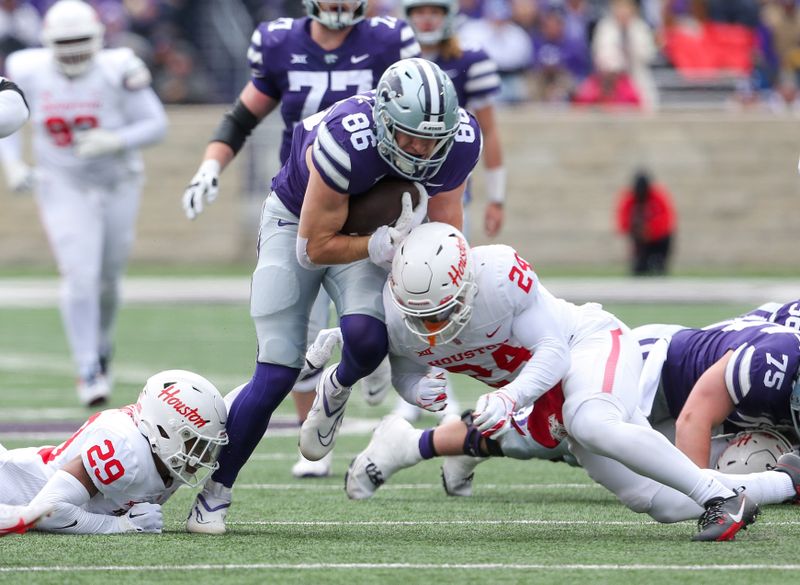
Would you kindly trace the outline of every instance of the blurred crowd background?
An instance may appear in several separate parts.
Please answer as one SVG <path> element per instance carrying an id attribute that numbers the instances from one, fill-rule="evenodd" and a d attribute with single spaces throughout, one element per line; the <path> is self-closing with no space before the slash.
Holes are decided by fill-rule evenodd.
<path id="1" fill-rule="evenodd" d="M 503 79 L 501 102 L 508 104 L 535 102 L 559 107 L 628 108 L 646 111 L 668 108 L 729 107 L 800 112 L 798 85 L 800 70 L 800 0 L 461 0 L 459 36 L 463 43 L 480 43 L 497 63 Z M 251 33 L 259 21 L 304 14 L 302 0 L 90 0 L 107 26 L 106 46 L 129 46 L 147 62 L 153 72 L 155 89 L 165 103 L 220 103 L 232 101 L 250 76 L 245 56 Z M 0 0 L 0 72 L 5 55 L 20 48 L 38 46 L 42 15 L 54 0 Z M 369 9 L 372 16 L 401 16 L 400 0 L 370 0 Z"/>

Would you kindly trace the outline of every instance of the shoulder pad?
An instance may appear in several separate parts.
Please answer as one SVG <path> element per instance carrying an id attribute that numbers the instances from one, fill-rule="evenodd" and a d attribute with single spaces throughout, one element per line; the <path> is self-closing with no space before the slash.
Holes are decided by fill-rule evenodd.
<path id="1" fill-rule="evenodd" d="M 9 78 L 18 79 L 27 72 L 37 71 L 49 61 L 51 57 L 49 50 L 41 48 L 36 48 L 32 49 L 26 49 L 14 52 L 9 55 L 6 60 L 6 71 Z"/>
<path id="2" fill-rule="evenodd" d="M 264 48 L 272 48 L 281 45 L 294 27 L 295 19 L 289 18 L 279 18 L 272 21 L 260 23 L 251 36 L 251 45 Z"/>
<path id="3" fill-rule="evenodd" d="M 102 69 L 107 78 L 113 84 L 132 91 L 143 89 L 150 86 L 152 80 L 149 70 L 143 61 L 129 48 L 105 49 L 97 55 L 98 64 Z"/>

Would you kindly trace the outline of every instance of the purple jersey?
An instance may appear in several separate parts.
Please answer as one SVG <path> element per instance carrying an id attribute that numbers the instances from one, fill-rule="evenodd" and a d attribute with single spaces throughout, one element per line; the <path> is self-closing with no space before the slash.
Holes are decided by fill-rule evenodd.
<path id="1" fill-rule="evenodd" d="M 471 111 L 479 108 L 488 103 L 500 90 L 500 80 L 496 64 L 488 56 L 484 50 L 477 46 L 464 46 L 460 57 L 453 59 L 445 59 L 439 56 L 433 60 L 452 80 L 458 96 L 458 101 L 461 106 Z M 471 199 L 471 190 L 468 186 L 464 194 L 464 200 L 467 204 Z"/>
<path id="2" fill-rule="evenodd" d="M 476 46 L 462 47 L 462 54 L 459 58 L 451 59 L 443 59 L 440 55 L 432 60 L 450 77 L 455 87 L 460 105 L 469 110 L 479 107 L 500 90 L 500 78 L 497 72 L 497 66 L 488 56 L 484 50 Z"/>
<path id="3" fill-rule="evenodd" d="M 783 304 L 775 303 L 767 303 L 743 315 L 742 318 L 763 320 L 800 330 L 800 299 Z"/>
<path id="4" fill-rule="evenodd" d="M 353 196 L 366 192 L 372 185 L 385 176 L 399 176 L 378 153 L 373 118 L 374 92 L 368 92 L 339 101 L 327 110 L 305 119 L 295 127 L 289 158 L 272 181 L 272 189 L 291 212 L 299 216 L 309 176 L 305 153 L 311 146 L 313 163 L 327 185 L 336 191 Z M 453 146 L 439 171 L 424 184 L 430 196 L 455 189 L 467 179 L 479 159 L 481 148 L 481 136 L 478 124 L 474 117 L 463 109 L 459 108 L 460 125 Z"/>
<path id="5" fill-rule="evenodd" d="M 685 329 L 673 334 L 662 371 L 661 380 L 671 416 L 676 419 L 699 377 L 729 351 L 733 351 L 725 371 L 725 383 L 730 397 L 736 408 L 727 421 L 738 426 L 751 426 L 765 424 L 792 427 L 789 400 L 800 365 L 800 332 L 774 324 L 754 321 L 738 320 L 732 322 L 699 329 Z"/>
<path id="6" fill-rule="evenodd" d="M 328 52 L 312 40 L 310 33 L 311 18 L 306 17 L 299 19 L 283 18 L 260 24 L 252 35 L 248 56 L 252 72 L 252 82 L 261 92 L 281 102 L 281 114 L 285 124 L 280 153 L 281 164 L 288 158 L 294 126 L 301 120 L 326 108 L 337 101 L 375 87 L 380 77 L 389 66 L 400 59 L 419 56 L 420 48 L 411 29 L 404 21 L 389 17 L 377 17 L 361 21 L 354 26 L 340 47 Z"/>

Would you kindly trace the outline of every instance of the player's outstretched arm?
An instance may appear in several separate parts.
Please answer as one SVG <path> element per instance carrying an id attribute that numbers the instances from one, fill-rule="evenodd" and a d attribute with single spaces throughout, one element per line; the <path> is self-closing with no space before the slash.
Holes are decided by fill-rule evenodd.
<path id="1" fill-rule="evenodd" d="M 498 128 L 495 117 L 494 106 L 490 103 L 475 110 L 474 114 L 480 126 L 483 138 L 483 151 L 482 156 L 485 169 L 484 173 L 487 202 L 484 215 L 484 230 L 487 236 L 494 237 L 500 232 L 504 219 L 504 206 L 506 195 L 506 172 L 503 164 L 501 147 Z"/>
<path id="2" fill-rule="evenodd" d="M 246 141 L 251 132 L 260 122 L 265 117 L 275 109 L 280 102 L 258 90 L 251 81 L 245 87 L 231 109 L 225 113 L 216 131 L 207 147 L 201 164 L 185 191 L 182 200 L 184 211 L 189 219 L 193 219 L 203 211 L 205 204 L 213 203 L 218 194 L 219 184 L 219 175 L 235 157 Z"/>
<path id="3" fill-rule="evenodd" d="M 87 512 L 82 506 L 86 505 L 97 490 L 87 472 L 79 455 L 54 474 L 29 505 L 35 508 L 41 507 L 52 510 L 52 514 L 38 522 L 37 529 L 50 532 L 69 534 L 108 534 L 128 532 L 160 532 L 162 523 L 160 506 L 150 504 L 137 504 L 125 516 L 114 516 Z M 138 506 L 145 506 L 144 510 L 134 511 Z"/>
<path id="4" fill-rule="evenodd" d="M 20 88 L 12 82 L 6 79 L 0 78 L 0 138 L 6 137 L 15 132 L 27 121 L 29 114 L 29 110 L 23 94 Z"/>

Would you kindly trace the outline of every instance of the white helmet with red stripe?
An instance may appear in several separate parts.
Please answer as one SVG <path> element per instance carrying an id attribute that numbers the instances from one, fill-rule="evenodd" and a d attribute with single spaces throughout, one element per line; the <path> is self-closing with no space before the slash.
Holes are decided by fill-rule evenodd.
<path id="1" fill-rule="evenodd" d="M 176 479 L 194 488 L 218 467 L 217 459 L 222 446 L 228 443 L 226 429 L 227 411 L 222 397 L 214 385 L 202 376 L 185 370 L 166 370 L 158 373 L 149 378 L 134 407 L 134 419 L 140 431 L 148 440 L 152 450 Z"/>
<path id="2" fill-rule="evenodd" d="M 451 225 L 432 221 L 415 228 L 404 241 L 394 257 L 389 282 L 392 298 L 395 305 L 403 315 L 403 320 L 408 329 L 424 340 L 444 344 L 454 339 L 468 323 L 472 314 L 472 302 L 477 291 L 473 266 L 469 246 L 463 234 Z"/>

